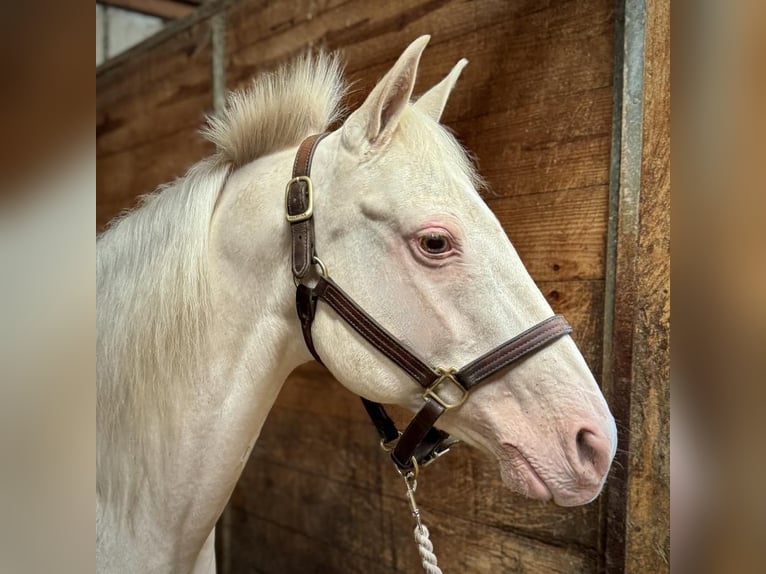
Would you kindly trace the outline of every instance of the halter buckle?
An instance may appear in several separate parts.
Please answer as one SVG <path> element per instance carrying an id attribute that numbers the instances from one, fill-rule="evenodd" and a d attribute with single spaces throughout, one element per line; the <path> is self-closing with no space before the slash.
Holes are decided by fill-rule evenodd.
<path id="1" fill-rule="evenodd" d="M 455 369 L 448 369 L 436 368 L 435 373 L 440 376 L 425 390 L 423 397 L 425 399 L 431 398 L 447 410 L 457 407 L 463 404 L 468 397 L 468 391 L 459 383 L 455 377 Z M 449 382 L 460 391 L 461 397 L 457 400 L 453 402 L 449 402 L 445 400 L 436 393 L 436 390 L 446 382 Z"/>
<path id="2" fill-rule="evenodd" d="M 307 176 L 300 176 L 290 179 L 286 186 L 285 197 L 286 218 L 289 223 L 298 223 L 310 219 L 313 215 L 313 186 L 311 178 Z M 307 192 L 307 203 L 306 208 L 302 212 L 294 214 L 290 213 L 290 200 L 294 185 L 302 182 L 306 184 Z M 296 193 L 300 193 L 300 188 L 296 188 Z"/>

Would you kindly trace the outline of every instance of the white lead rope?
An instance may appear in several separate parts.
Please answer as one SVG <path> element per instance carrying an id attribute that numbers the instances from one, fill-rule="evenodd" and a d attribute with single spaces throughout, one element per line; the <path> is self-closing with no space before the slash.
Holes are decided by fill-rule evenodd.
<path id="1" fill-rule="evenodd" d="M 412 515 L 415 519 L 416 523 L 414 534 L 423 567 L 427 574 L 443 574 L 441 569 L 437 566 L 437 558 L 433 551 L 433 545 L 429 537 L 429 532 L 426 526 L 422 523 L 420 511 L 415 500 L 415 492 L 417 488 L 417 483 L 414 473 L 402 474 L 407 488 L 407 494 L 411 509 Z"/>

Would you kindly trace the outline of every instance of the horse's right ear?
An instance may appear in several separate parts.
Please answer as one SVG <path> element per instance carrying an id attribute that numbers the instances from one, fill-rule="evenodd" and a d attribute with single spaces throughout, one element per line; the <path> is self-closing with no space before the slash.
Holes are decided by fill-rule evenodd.
<path id="1" fill-rule="evenodd" d="M 414 87 L 418 67 L 421 55 L 430 38 L 427 34 L 417 39 L 408 46 L 391 69 L 378 83 L 361 106 L 347 119 L 343 126 L 342 137 L 344 146 L 350 149 L 364 152 L 368 149 L 379 149 L 389 141 L 410 98 Z"/>

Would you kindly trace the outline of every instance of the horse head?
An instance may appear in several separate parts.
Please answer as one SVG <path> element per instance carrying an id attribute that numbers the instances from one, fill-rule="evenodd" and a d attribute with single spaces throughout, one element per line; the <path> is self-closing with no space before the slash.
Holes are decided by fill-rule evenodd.
<path id="1" fill-rule="evenodd" d="M 530 276 L 494 214 L 480 196 L 481 180 L 459 143 L 438 121 L 466 60 L 459 61 L 445 79 L 411 103 L 419 60 L 429 38 L 424 36 L 412 43 L 359 107 L 317 147 L 312 174 L 314 185 L 314 215 L 317 249 L 335 281 L 345 287 L 360 305 L 391 333 L 434 364 L 457 368 L 553 314 L 552 310 Z M 477 388 L 463 404 L 445 413 L 438 426 L 497 458 L 504 484 L 526 495 L 568 506 L 587 503 L 600 493 L 616 449 L 615 422 L 595 380 L 572 339 L 565 335 L 512 368 L 499 371 Z M 327 367 L 344 386 L 367 399 L 417 410 L 423 404 L 423 389 L 330 310 L 320 305 L 313 328 L 315 346 Z"/>
<path id="2" fill-rule="evenodd" d="M 466 60 L 459 61 L 445 79 L 411 103 L 420 58 L 429 38 L 424 36 L 412 43 L 359 107 L 335 130 L 314 146 L 307 162 L 313 185 L 312 224 L 316 250 L 333 280 L 391 335 L 433 366 L 455 370 L 550 317 L 553 312 L 527 271 L 497 219 L 481 197 L 482 181 L 460 144 L 438 120 Z M 597 384 L 572 339 L 564 335 L 509 368 L 498 370 L 475 388 L 461 405 L 448 410 L 438 421 L 438 427 L 496 457 L 505 485 L 529 496 L 567 505 L 587 503 L 600 493 L 616 449 L 616 426 Z M 273 192 L 272 180 L 286 184 L 296 151 L 285 144 L 278 153 L 245 166 L 256 154 L 253 134 L 264 132 L 245 128 L 259 110 L 253 100 L 278 108 L 283 126 L 297 120 L 286 108 L 316 108 L 323 119 L 332 118 L 339 96 L 336 64 L 321 58 L 315 63 L 304 60 L 285 76 L 271 76 L 271 84 L 255 84 L 256 93 L 234 97 L 227 116 L 211 127 L 212 138 L 234 167 L 213 219 L 211 243 L 216 253 L 222 304 L 216 304 L 219 316 L 262 317 L 271 305 L 267 293 L 282 302 L 278 316 L 262 322 L 259 334 L 245 321 L 239 334 L 226 322 L 220 332 L 236 346 L 249 339 L 260 349 L 277 348 L 262 332 L 285 320 L 292 330 L 283 337 L 293 341 L 301 362 L 310 359 L 293 306 L 295 290 L 290 278 L 290 226 L 281 218 L 264 217 L 268 210 L 285 209 Z M 320 303 L 311 327 L 316 353 L 340 383 L 367 400 L 399 405 L 416 412 L 424 403 L 423 388 L 332 309 Z M 446 383 L 438 390 L 445 400 L 457 402 L 458 385 Z M 287 132 L 275 123 L 266 125 L 276 137 Z M 263 352 L 241 351 L 236 356 L 262 358 Z M 255 257 L 253 246 L 266 243 L 272 246 Z M 312 133 L 299 125 L 300 139 Z M 255 288 L 261 291 L 257 300 L 248 296 Z M 261 118 L 270 115 L 261 107 Z"/>

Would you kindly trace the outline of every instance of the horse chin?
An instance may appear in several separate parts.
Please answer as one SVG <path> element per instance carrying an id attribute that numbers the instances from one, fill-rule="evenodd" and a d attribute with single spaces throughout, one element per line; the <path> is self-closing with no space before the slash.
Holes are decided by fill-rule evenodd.
<path id="1" fill-rule="evenodd" d="M 557 506 L 568 507 L 578 506 L 590 503 L 597 498 L 601 491 L 603 483 L 586 488 L 572 488 L 562 487 L 558 482 L 570 482 L 553 480 L 553 485 L 550 478 L 546 481 L 542 476 L 542 470 L 538 470 L 518 448 L 509 444 L 503 444 L 497 456 L 502 480 L 505 487 L 513 491 L 532 499 L 544 501 L 553 501 Z M 549 476 L 549 472 L 544 475 Z"/>
<path id="2" fill-rule="evenodd" d="M 553 494 L 544 480 L 518 448 L 509 444 L 504 444 L 498 458 L 502 481 L 507 488 L 533 499 L 547 501 L 553 499 Z"/>

